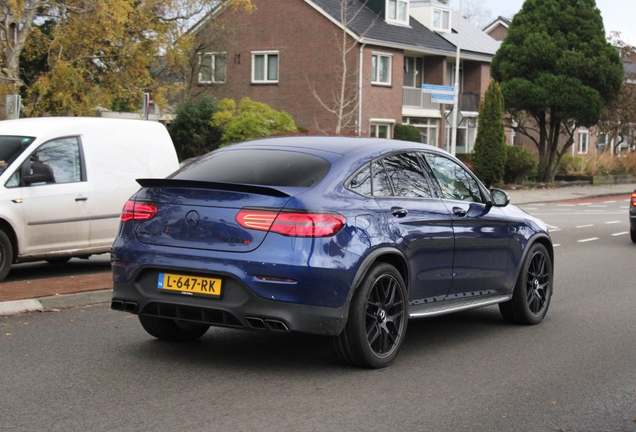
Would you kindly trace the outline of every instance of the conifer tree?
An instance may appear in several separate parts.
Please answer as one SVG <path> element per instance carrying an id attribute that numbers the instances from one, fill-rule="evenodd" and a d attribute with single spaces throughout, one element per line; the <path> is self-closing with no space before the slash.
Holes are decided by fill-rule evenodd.
<path id="1" fill-rule="evenodd" d="M 486 186 L 490 187 L 493 183 L 501 182 L 505 171 L 506 153 L 506 147 L 503 118 L 504 108 L 504 101 L 500 86 L 496 81 L 491 81 L 488 87 L 479 111 L 477 135 L 473 155 L 471 159 L 474 172 Z"/>

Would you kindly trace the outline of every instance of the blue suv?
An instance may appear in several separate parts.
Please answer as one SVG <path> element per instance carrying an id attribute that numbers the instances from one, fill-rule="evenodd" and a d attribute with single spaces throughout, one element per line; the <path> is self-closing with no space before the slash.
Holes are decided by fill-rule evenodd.
<path id="1" fill-rule="evenodd" d="M 504 319 L 517 324 L 539 324 L 547 313 L 553 289 L 553 248 L 545 223 L 513 206 L 504 190 L 487 190 L 463 164 L 444 151 L 428 145 L 385 139 L 341 137 L 280 137 L 235 144 L 204 155 L 164 179 L 139 179 L 141 188 L 123 208 L 119 232 L 112 248 L 114 287 L 111 309 L 137 314 L 144 329 L 154 337 L 175 341 L 197 340 L 212 326 L 261 331 L 301 332 L 331 336 L 333 351 L 340 362 L 375 369 L 390 365 L 405 339 L 409 319 L 429 317 L 498 303 Z"/>

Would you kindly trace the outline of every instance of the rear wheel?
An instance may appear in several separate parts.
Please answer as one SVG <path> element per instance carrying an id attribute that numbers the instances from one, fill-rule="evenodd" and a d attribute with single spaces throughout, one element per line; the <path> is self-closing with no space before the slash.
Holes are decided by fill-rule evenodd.
<path id="1" fill-rule="evenodd" d="M 373 266 L 363 281 L 353 298 L 348 322 L 341 334 L 332 338 L 332 345 L 334 353 L 340 362 L 371 368 L 382 368 L 390 365 L 397 355 L 402 344 L 406 333 L 408 320 L 407 311 L 407 294 L 405 284 L 399 272 L 391 265 L 384 263 L 378 263 Z"/>
<path id="2" fill-rule="evenodd" d="M 196 340 L 205 334 L 209 328 L 208 325 L 157 317 L 143 315 L 139 315 L 139 319 L 144 329 L 151 335 L 160 339 L 178 342 L 186 342 Z"/>
<path id="3" fill-rule="evenodd" d="M 636 230 L 635 228 L 631 228 L 633 229 L 630 229 L 630 235 L 632 242 L 636 243 Z"/>
<path id="4" fill-rule="evenodd" d="M 7 276 L 11 268 L 13 261 L 13 248 L 11 243 L 8 237 L 4 231 L 0 230 L 0 281 L 4 280 Z"/>
<path id="5" fill-rule="evenodd" d="M 525 259 L 514 290 L 512 300 L 498 304 L 502 315 L 507 321 L 518 324 L 533 325 L 540 323 L 546 315 L 551 300 L 553 279 L 551 259 L 546 248 L 542 244 L 536 243 L 531 246 Z"/>

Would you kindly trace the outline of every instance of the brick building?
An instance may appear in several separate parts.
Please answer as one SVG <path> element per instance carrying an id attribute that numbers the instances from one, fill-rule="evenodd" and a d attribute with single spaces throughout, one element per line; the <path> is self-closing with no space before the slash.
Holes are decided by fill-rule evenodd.
<path id="1" fill-rule="evenodd" d="M 239 100 L 245 96 L 291 114 L 298 126 L 306 128 L 311 133 L 334 133 L 338 128 L 338 116 L 326 109 L 347 105 L 340 117 L 341 133 L 391 138 L 395 124 L 412 124 L 420 130 L 425 142 L 442 147 L 448 147 L 450 131 L 446 120 L 452 105 L 431 102 L 431 96 L 422 92 L 422 84 L 453 86 L 458 28 L 461 48 L 459 105 L 462 119 L 458 129 L 457 152 L 471 151 L 475 139 L 478 107 L 490 80 L 489 65 L 499 44 L 480 30 L 458 17 L 446 5 L 430 0 L 251 0 L 257 8 L 251 13 L 221 5 L 197 24 L 192 31 L 196 38 L 198 69 L 192 88 L 193 96 L 206 92 L 218 98 L 228 97 Z M 333 95 L 344 95 L 339 103 L 333 103 Z M 343 57 L 342 48 L 348 49 Z"/>

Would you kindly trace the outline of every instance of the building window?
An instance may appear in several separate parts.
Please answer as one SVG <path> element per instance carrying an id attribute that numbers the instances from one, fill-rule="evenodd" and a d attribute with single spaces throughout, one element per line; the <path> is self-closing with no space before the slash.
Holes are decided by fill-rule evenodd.
<path id="1" fill-rule="evenodd" d="M 376 138 L 392 138 L 392 123 L 372 121 L 370 125 L 370 136 Z"/>
<path id="2" fill-rule="evenodd" d="M 387 20 L 389 22 L 393 22 L 403 24 L 408 24 L 409 14 L 408 12 L 409 2 L 408 0 L 386 0 Z"/>
<path id="3" fill-rule="evenodd" d="M 433 22 L 432 24 L 433 30 L 444 31 L 450 31 L 450 11 L 441 9 L 433 9 Z"/>
<path id="4" fill-rule="evenodd" d="M 413 126 L 417 127 L 422 137 L 422 142 L 433 146 L 437 146 L 438 141 L 439 129 L 439 119 L 412 117 L 406 117 L 402 120 L 404 124 L 409 124 Z"/>
<path id="5" fill-rule="evenodd" d="M 422 85 L 423 69 L 423 59 L 420 57 L 404 57 L 404 78 L 403 83 L 404 87 L 416 88 L 421 89 Z"/>
<path id="6" fill-rule="evenodd" d="M 277 83 L 279 78 L 279 56 L 278 52 L 256 52 L 252 54 L 252 83 Z"/>
<path id="7" fill-rule="evenodd" d="M 578 153 L 581 154 L 587 154 L 588 152 L 589 136 L 589 132 L 587 131 L 580 131 L 579 133 L 578 148 Z"/>
<path id="8" fill-rule="evenodd" d="M 372 54 L 372 75 L 371 80 L 372 84 L 381 85 L 391 85 L 391 74 L 392 56 L 384 54 Z"/>
<path id="9" fill-rule="evenodd" d="M 199 55 L 199 70 L 198 81 L 200 84 L 225 83 L 226 77 L 226 53 L 204 53 Z"/>

